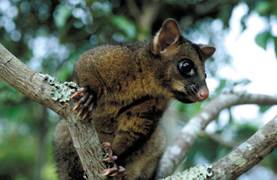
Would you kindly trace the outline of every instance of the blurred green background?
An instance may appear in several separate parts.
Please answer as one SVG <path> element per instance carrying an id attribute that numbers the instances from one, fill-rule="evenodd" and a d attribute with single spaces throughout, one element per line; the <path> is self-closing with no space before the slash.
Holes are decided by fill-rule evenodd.
<path id="1" fill-rule="evenodd" d="M 213 44 L 217 49 L 214 58 L 210 59 L 207 68 L 211 84 L 215 84 L 212 89 L 210 99 L 225 91 L 229 91 L 237 87 L 243 90 L 250 81 L 246 78 L 235 79 L 219 76 L 216 71 L 232 64 L 232 57 L 225 47 L 226 43 L 224 39 L 231 29 L 230 23 L 232 19 L 232 14 L 240 7 L 244 7 L 243 15 L 237 20 L 239 24 L 239 34 L 243 34 L 248 28 L 248 20 L 253 15 L 262 20 L 265 28 L 255 35 L 255 44 L 266 51 L 271 48 L 277 53 L 277 0 L 271 0 L 147 0 L 113 0 L 109 1 L 79 0 L 0 0 L 0 42 L 14 54 L 35 71 L 51 74 L 62 81 L 71 79 L 74 63 L 83 51 L 105 43 L 123 43 L 150 39 L 157 30 L 165 18 L 172 17 L 178 20 L 185 36 L 191 40 Z M 52 143 L 54 127 L 59 120 L 58 116 L 49 110 L 33 102 L 4 83 L 0 81 L 0 180 L 14 179 L 18 180 L 33 179 L 53 180 L 57 179 L 55 164 L 53 160 Z M 234 110 L 230 107 L 210 126 L 211 131 L 205 132 L 200 136 L 191 150 L 181 169 L 200 163 L 212 162 L 226 154 L 235 146 L 245 140 L 258 129 L 260 124 L 249 121 L 239 121 Z M 205 104 L 184 105 L 174 101 L 170 109 L 174 112 L 177 125 L 182 126 L 190 118 L 200 111 Z M 255 169 L 265 179 L 277 179 L 277 154 L 276 150 Z M 258 121 L 262 114 L 269 111 L 277 114 L 277 108 L 255 106 L 255 112 L 249 112 L 255 115 L 254 120 Z M 252 179 L 255 170 L 239 179 Z"/>

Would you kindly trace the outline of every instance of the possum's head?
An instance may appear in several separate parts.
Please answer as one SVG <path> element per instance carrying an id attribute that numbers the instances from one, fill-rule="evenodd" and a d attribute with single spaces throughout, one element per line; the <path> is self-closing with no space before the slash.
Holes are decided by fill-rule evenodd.
<path id="1" fill-rule="evenodd" d="M 207 99 L 209 92 L 206 84 L 205 61 L 208 58 L 215 52 L 215 48 L 208 45 L 204 45 L 196 44 L 182 37 L 180 29 L 177 23 L 174 19 L 166 19 L 160 29 L 156 34 L 153 39 L 151 45 L 151 51 L 160 62 L 161 66 L 157 67 L 157 76 L 161 82 L 161 85 L 167 89 L 174 97 L 182 102 L 187 103 L 191 103 L 197 101 L 201 101 Z"/>

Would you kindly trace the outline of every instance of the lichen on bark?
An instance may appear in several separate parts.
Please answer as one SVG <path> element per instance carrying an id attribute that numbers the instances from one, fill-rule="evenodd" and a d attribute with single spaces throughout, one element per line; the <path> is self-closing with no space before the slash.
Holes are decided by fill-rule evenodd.
<path id="1" fill-rule="evenodd" d="M 55 101 L 59 101 L 57 102 L 64 103 L 69 102 L 71 98 L 70 99 L 71 94 L 75 92 L 78 88 L 78 86 L 76 83 L 72 82 L 64 82 L 62 83 L 57 80 L 53 77 L 47 74 L 41 74 L 44 78 L 45 82 L 46 80 L 50 86 L 54 87 L 51 92 L 51 98 Z"/>

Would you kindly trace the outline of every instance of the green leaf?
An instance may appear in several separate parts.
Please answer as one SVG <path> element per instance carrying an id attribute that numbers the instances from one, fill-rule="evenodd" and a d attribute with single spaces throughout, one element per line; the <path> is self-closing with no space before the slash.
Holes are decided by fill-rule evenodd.
<path id="1" fill-rule="evenodd" d="M 55 23 L 58 28 L 60 28 L 64 27 L 65 24 L 71 13 L 71 8 L 69 6 L 63 5 L 59 5 L 56 9 L 55 11 L 54 18 Z"/>
<path id="2" fill-rule="evenodd" d="M 130 20 L 123 16 L 113 16 L 111 19 L 112 24 L 120 30 L 129 38 L 135 38 L 136 32 L 136 28 L 134 23 Z"/>
<path id="3" fill-rule="evenodd" d="M 269 108 L 270 110 L 271 106 L 263 105 L 264 106 L 259 106 L 259 109 L 260 113 L 265 113 Z"/>
<path id="4" fill-rule="evenodd" d="M 267 45 L 268 42 L 271 37 L 271 35 L 269 31 L 265 31 L 261 33 L 260 33 L 256 36 L 255 40 L 258 45 L 264 49 L 266 49 Z"/>
<path id="5" fill-rule="evenodd" d="M 271 5 L 272 7 L 271 3 L 270 3 L 266 1 L 262 1 L 258 3 L 255 8 L 258 13 L 263 16 L 269 15 L 270 13 Z"/>

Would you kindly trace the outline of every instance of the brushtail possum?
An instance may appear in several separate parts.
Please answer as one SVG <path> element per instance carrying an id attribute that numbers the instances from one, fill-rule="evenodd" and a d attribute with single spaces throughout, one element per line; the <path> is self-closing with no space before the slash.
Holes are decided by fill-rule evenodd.
<path id="1" fill-rule="evenodd" d="M 126 167 L 122 179 L 152 179 L 159 159 L 165 147 L 165 140 L 163 129 L 159 124 L 159 120 L 166 109 L 170 99 L 174 98 L 184 103 L 191 103 L 204 100 L 208 97 L 209 93 L 208 89 L 206 85 L 205 60 L 211 56 L 215 52 L 215 48 L 208 45 L 203 45 L 194 43 L 182 37 L 178 23 L 173 19 L 167 19 L 163 23 L 160 29 L 150 42 L 138 42 L 126 45 L 105 45 L 94 48 L 85 52 L 77 62 L 75 68 L 75 75 L 78 85 L 85 88 L 78 107 L 79 114 L 83 119 L 93 121 L 98 133 L 101 142 L 110 142 L 113 153 L 118 157 L 116 163 Z M 62 121 L 57 125 L 55 137 L 55 156 L 58 166 L 59 177 L 64 180 L 73 179 L 83 179 L 83 171 L 77 154 L 73 146 L 68 130 L 64 121 Z"/>

